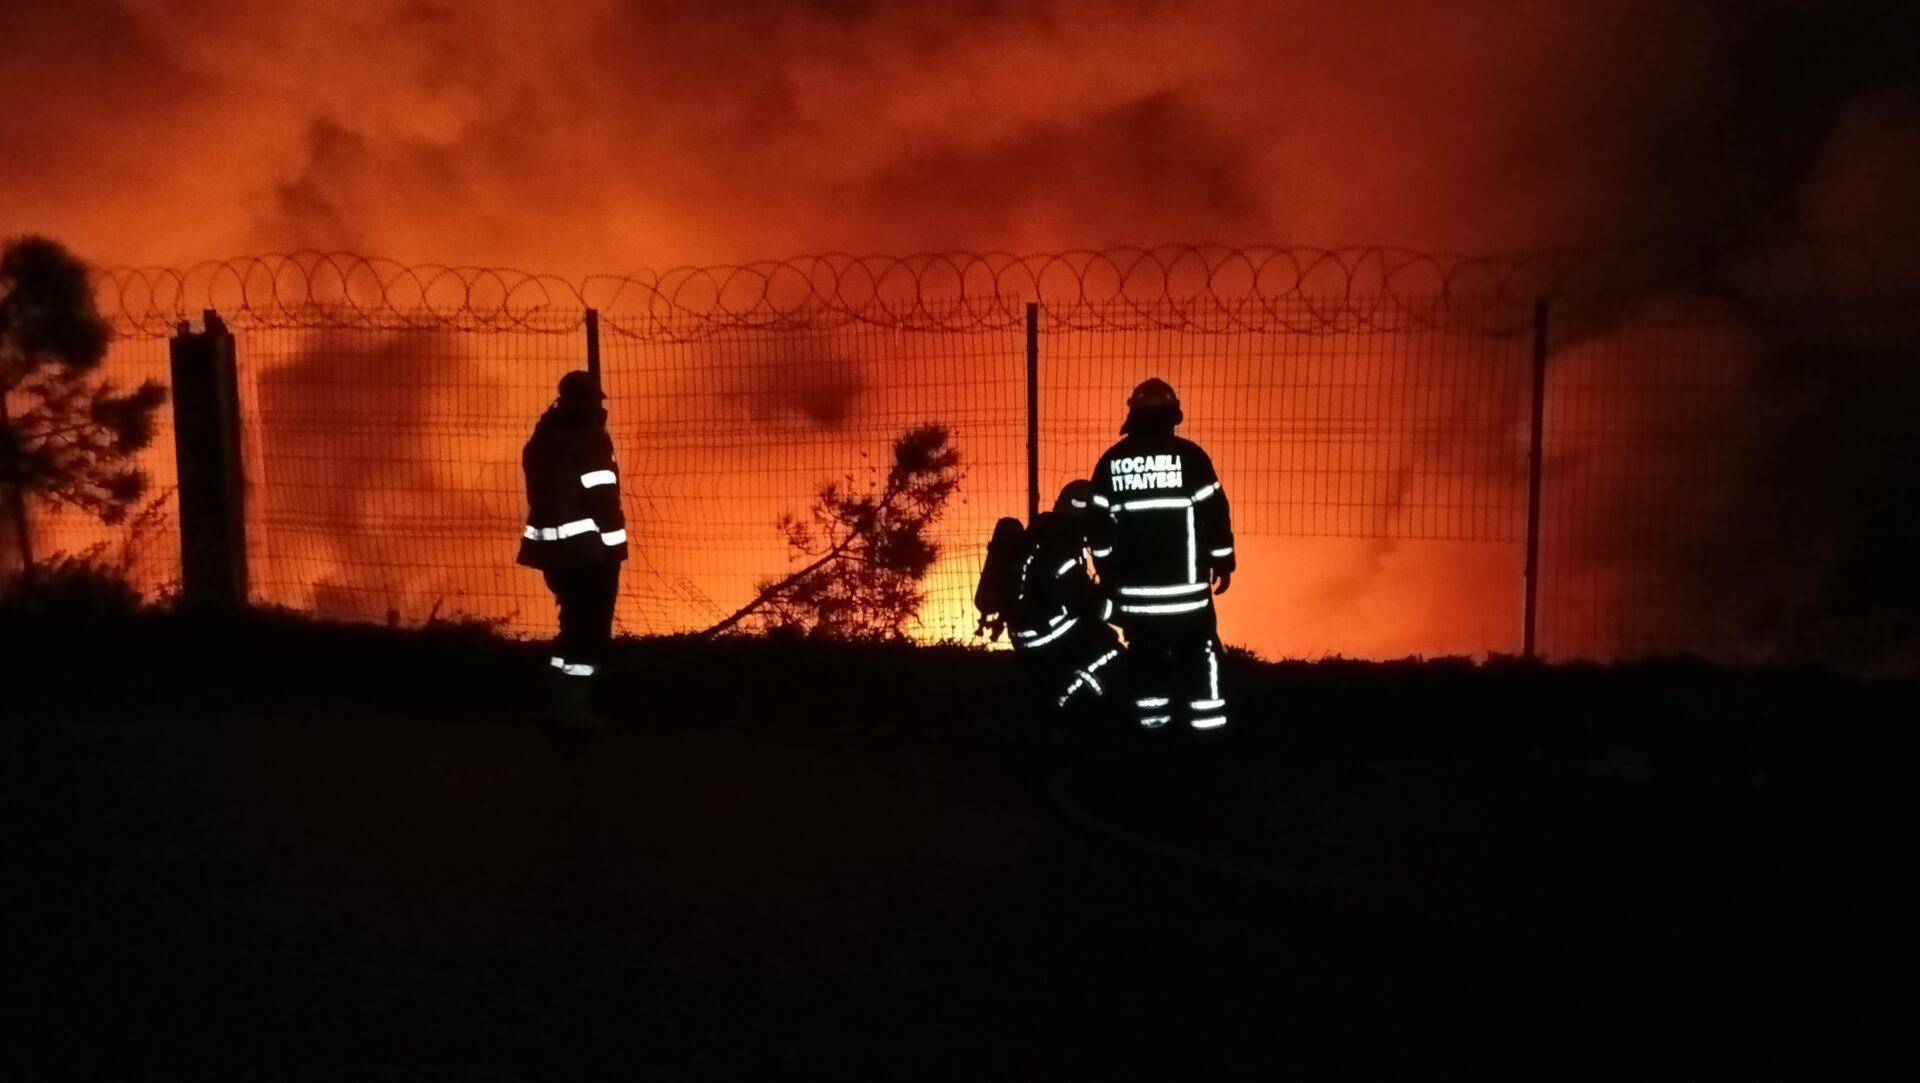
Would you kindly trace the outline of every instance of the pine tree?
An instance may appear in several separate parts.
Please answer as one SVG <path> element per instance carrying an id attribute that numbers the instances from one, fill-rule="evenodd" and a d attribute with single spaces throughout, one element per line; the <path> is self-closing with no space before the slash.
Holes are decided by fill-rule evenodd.
<path id="1" fill-rule="evenodd" d="M 911 429 L 893 443 L 891 464 L 882 478 L 878 466 L 869 467 L 869 481 L 859 485 L 851 478 L 822 487 L 804 519 L 789 512 L 778 522 L 793 558 L 806 565 L 782 578 L 760 582 L 755 599 L 705 632 L 710 636 L 742 625 L 832 639 L 889 640 L 904 639 L 925 598 L 922 584 L 938 557 L 938 545 L 929 535 L 963 476 L 960 455 L 943 426 L 925 425 Z"/>
<path id="2" fill-rule="evenodd" d="M 151 380 L 127 392 L 94 378 L 112 335 L 96 309 L 86 266 L 56 241 L 30 236 L 10 240 L 0 254 L 0 506 L 13 522 L 23 568 L 32 573 L 34 557 L 27 510 L 30 497 L 44 499 L 86 510 L 110 525 L 122 521 L 147 489 L 148 477 L 131 460 L 153 441 L 156 413 L 168 396 L 165 387 Z"/>

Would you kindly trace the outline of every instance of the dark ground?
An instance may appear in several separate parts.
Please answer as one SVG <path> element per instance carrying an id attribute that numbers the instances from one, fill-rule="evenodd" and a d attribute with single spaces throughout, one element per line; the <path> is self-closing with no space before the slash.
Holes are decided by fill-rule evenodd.
<path id="1" fill-rule="evenodd" d="M 240 628 L 171 618 L 0 621 L 5 722 L 0 731 L 0 1080 L 1123 1079 L 1913 1079 L 1915 962 L 1920 962 L 1916 691 L 1799 673 L 1730 674 L 1682 664 L 1598 670 L 1339 664 L 1239 667 L 1237 731 L 1221 746 L 1048 749 L 1010 709 L 1008 659 L 961 652 L 662 642 L 626 645 L 612 694 L 628 728 L 606 736 L 555 738 L 528 723 L 539 652 L 457 631 L 415 635 L 257 619 Z"/>

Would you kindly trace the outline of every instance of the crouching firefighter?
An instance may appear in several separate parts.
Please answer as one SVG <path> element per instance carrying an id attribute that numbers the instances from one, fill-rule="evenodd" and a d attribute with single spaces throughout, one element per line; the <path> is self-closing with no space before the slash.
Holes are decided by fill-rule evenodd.
<path id="1" fill-rule="evenodd" d="M 1197 445 L 1174 434 L 1184 416 L 1172 386 L 1153 378 L 1139 385 L 1130 396 L 1122 440 L 1102 456 L 1094 473 L 1088 537 L 1102 587 L 1115 605 L 1114 618 L 1127 640 L 1127 689 L 1138 723 L 1149 730 L 1180 723 L 1201 731 L 1224 728 L 1228 715 L 1220 678 L 1220 652 L 1213 596 L 1227 591 L 1236 563 L 1227 499 L 1209 456 Z"/>
<path id="2" fill-rule="evenodd" d="M 1110 666 L 1121 656 L 1117 637 L 1107 620 L 1112 607 L 1092 581 L 1087 570 L 1086 532 L 1092 489 L 1087 481 L 1074 481 L 1063 489 L 1052 511 L 1039 514 L 1023 532 L 1016 520 L 1005 519 L 997 526 L 977 604 L 988 598 L 999 600 L 993 612 L 1011 629 L 1011 640 L 1041 708 L 1076 715 L 1097 714 L 1104 705 Z"/>
<path id="3" fill-rule="evenodd" d="M 557 399 L 537 423 L 522 455 L 529 509 L 517 563 L 540 570 L 558 605 L 559 632 L 548 671 L 551 720 L 561 728 L 600 729 L 612 724 L 593 709 L 591 691 L 610 642 L 621 562 L 629 555 L 614 449 L 606 428 L 605 396 L 593 374 L 575 370 L 560 379 Z"/>

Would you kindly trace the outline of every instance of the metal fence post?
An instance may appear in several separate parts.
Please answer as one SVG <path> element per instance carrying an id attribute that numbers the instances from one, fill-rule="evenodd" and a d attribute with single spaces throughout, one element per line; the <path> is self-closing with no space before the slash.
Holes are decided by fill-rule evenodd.
<path id="1" fill-rule="evenodd" d="M 1039 353 L 1039 303 L 1030 301 L 1026 306 L 1026 388 L 1027 468 L 1028 524 L 1036 519 L 1040 508 L 1039 485 L 1039 380 L 1038 375 Z"/>
<path id="2" fill-rule="evenodd" d="M 599 316 L 597 309 L 589 308 L 585 310 L 586 358 L 587 370 L 598 384 L 601 380 L 601 358 Z"/>
<path id="3" fill-rule="evenodd" d="M 1532 372 L 1523 626 L 1523 659 L 1532 660 L 1537 657 L 1537 636 L 1541 507 L 1544 464 L 1544 416 L 1548 353 L 1549 301 L 1543 297 L 1535 305 Z"/>
<path id="4" fill-rule="evenodd" d="M 21 567 L 22 577 L 30 578 L 36 569 L 32 540 L 32 535 L 24 484 L 8 484 L 7 489 L 7 514 L 14 528 Z M 0 432 L 10 428 L 12 421 L 7 405 L 5 389 L 0 389 Z"/>
<path id="5" fill-rule="evenodd" d="M 244 607 L 249 597 L 235 340 L 215 310 L 206 310 L 204 331 L 193 333 L 184 321 L 169 345 L 178 481 L 178 500 L 181 539 L 182 599 L 186 604 L 230 611 Z"/>

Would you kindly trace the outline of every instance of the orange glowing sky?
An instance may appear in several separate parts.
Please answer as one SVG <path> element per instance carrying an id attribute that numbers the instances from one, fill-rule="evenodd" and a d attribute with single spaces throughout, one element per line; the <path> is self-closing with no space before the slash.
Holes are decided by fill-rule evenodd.
<path id="1" fill-rule="evenodd" d="M 1769 4 L 1766 14 L 1638 0 L 1311 3 L 1307 0 L 711 0 L 705 3 L 316 0 L 76 0 L 8 6 L 0 24 L 0 224 L 55 234 L 102 264 L 181 263 L 214 256 L 309 247 L 373 251 L 407 260 L 523 266 L 574 274 L 825 250 L 1055 249 L 1167 240 L 1371 244 L 1481 252 L 1609 242 L 1621 231 L 1742 230 L 1765 214 L 1844 215 L 1807 186 L 1916 146 L 1914 101 L 1880 69 L 1872 18 L 1859 19 L 1838 45 L 1816 2 Z M 1842 43 L 1858 72 L 1818 71 Z M 1844 180 L 1850 207 L 1878 183 Z"/>

